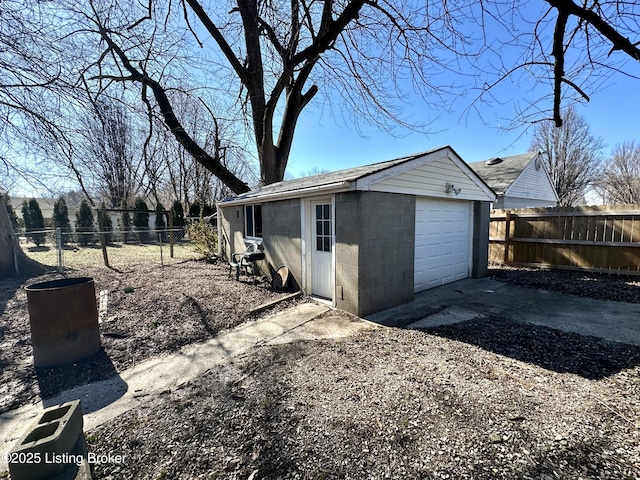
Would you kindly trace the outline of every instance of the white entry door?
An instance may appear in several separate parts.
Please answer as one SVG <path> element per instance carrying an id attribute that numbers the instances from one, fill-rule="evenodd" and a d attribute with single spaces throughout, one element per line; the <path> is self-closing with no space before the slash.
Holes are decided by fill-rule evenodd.
<path id="1" fill-rule="evenodd" d="M 414 291 L 417 292 L 462 279 L 469 277 L 470 260 L 472 241 L 472 213 L 471 202 L 426 198 L 416 198 L 416 214 L 414 272 Z"/>
<path id="2" fill-rule="evenodd" d="M 333 270 L 332 266 L 334 233 L 331 202 L 323 201 L 325 202 L 312 202 L 312 227 L 313 237 L 311 243 L 311 260 L 312 294 L 333 300 Z"/>

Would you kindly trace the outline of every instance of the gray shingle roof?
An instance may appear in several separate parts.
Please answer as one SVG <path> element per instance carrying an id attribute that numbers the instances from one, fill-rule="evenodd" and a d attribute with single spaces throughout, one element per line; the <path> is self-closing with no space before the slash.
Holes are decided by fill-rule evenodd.
<path id="1" fill-rule="evenodd" d="M 56 199 L 38 197 L 34 199 L 36 199 L 43 215 L 43 218 L 50 219 L 53 215 L 53 211 Z M 24 201 L 29 202 L 33 197 L 11 197 L 10 201 L 18 217 L 22 219 L 22 202 Z M 73 210 L 68 206 L 70 212 Z"/>
<path id="2" fill-rule="evenodd" d="M 503 194 L 520 175 L 524 170 L 538 154 L 537 152 L 529 152 L 529 153 L 506 157 L 496 157 L 484 161 L 469 163 L 469 165 L 497 194 Z M 501 158 L 503 161 L 492 165 L 486 163 L 496 158 Z"/>
<path id="3" fill-rule="evenodd" d="M 418 158 L 424 155 L 448 148 L 447 146 L 395 159 L 358 167 L 305 177 L 288 180 L 268 185 L 237 196 L 226 199 L 221 202 L 238 201 L 257 199 L 261 197 L 299 191 L 311 188 L 316 188 L 320 189 L 324 186 L 329 186 L 341 182 L 350 182 Z"/>

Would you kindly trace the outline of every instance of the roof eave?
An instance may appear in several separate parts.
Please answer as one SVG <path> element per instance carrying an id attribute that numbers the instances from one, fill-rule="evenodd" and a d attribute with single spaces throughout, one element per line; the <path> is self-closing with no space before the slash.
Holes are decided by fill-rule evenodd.
<path id="1" fill-rule="evenodd" d="M 324 194 L 332 194 L 349 191 L 354 189 L 354 182 L 348 181 L 341 181 L 323 185 L 309 187 L 287 191 L 260 195 L 240 199 L 234 198 L 229 200 L 225 200 L 215 203 L 219 207 L 225 207 L 261 203 L 269 201 L 284 200 Z"/>

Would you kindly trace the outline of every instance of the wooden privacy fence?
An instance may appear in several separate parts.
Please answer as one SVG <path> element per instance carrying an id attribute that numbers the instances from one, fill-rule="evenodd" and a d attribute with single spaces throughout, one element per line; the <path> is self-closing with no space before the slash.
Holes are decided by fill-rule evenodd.
<path id="1" fill-rule="evenodd" d="M 582 270 L 617 274 L 640 275 L 640 205 L 617 206 L 535 208 L 511 210 L 495 210 L 491 212 L 489 239 L 489 261 L 494 263 L 509 264 L 523 266 L 550 266 L 554 268 Z"/>

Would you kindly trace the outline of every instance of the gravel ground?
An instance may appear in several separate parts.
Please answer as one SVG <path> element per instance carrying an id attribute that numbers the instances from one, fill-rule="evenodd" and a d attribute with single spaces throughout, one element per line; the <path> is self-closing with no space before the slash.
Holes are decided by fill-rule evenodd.
<path id="1" fill-rule="evenodd" d="M 95 478 L 185 479 L 200 478 L 257 479 L 469 478 L 550 479 L 586 478 L 633 479 L 640 475 L 638 422 L 640 386 L 638 365 L 596 380 L 565 371 L 566 356 L 550 360 L 543 351 L 533 356 L 524 346 L 514 345 L 507 333 L 528 327 L 514 326 L 508 332 L 491 326 L 481 334 L 515 355 L 504 355 L 454 338 L 448 331 L 426 332 L 386 329 L 338 341 L 296 344 L 264 349 L 255 356 L 229 367 L 213 370 L 193 384 L 180 385 L 141 408 L 136 409 L 89 433 L 90 450 L 100 453 L 124 455 L 124 463 L 98 465 Z M 580 337 L 561 338 L 542 332 L 544 339 L 563 343 L 552 350 L 580 351 Z M 530 362 L 512 358 L 528 354 Z M 600 348 L 595 341 L 588 348 Z"/>
<path id="2" fill-rule="evenodd" d="M 96 479 L 171 479 L 219 478 L 230 479 L 361 479 L 365 478 L 536 479 L 640 479 L 640 348 L 518 322 L 516 318 L 492 318 L 420 331 L 381 328 L 344 339 L 265 347 L 231 365 L 210 371 L 196 382 L 181 385 L 87 434 L 91 452 L 124 455 L 124 463 L 96 465 Z M 587 295 L 589 285 L 608 285 L 617 300 L 638 291 L 638 282 L 620 277 L 593 278 L 571 273 L 494 268 L 491 276 L 519 285 L 537 285 L 556 290 L 573 283 L 573 289 Z"/>
<path id="3" fill-rule="evenodd" d="M 535 269 L 527 268 L 504 267 L 490 268 L 490 276 L 495 279 L 512 285 L 540 289 L 590 298 L 635 303 L 640 303 L 640 276 L 623 276 L 563 270 Z"/>
<path id="4" fill-rule="evenodd" d="M 273 292 L 267 283 L 255 284 L 243 275 L 240 282 L 229 276 L 226 266 L 209 264 L 201 261 L 190 261 L 163 267 L 153 265 L 136 265 L 121 271 L 104 268 L 91 268 L 67 272 L 67 276 L 86 276 L 94 278 L 96 294 L 103 290 L 108 291 L 107 313 L 101 327 L 103 351 L 88 359 L 69 366 L 48 369 L 34 368 L 33 363 L 25 286 L 34 283 L 59 278 L 60 274 L 51 274 L 29 279 L 3 279 L 0 283 L 0 413 L 40 399 L 52 396 L 70 387 L 108 378 L 116 373 L 150 357 L 176 351 L 184 345 L 213 337 L 221 330 L 231 328 L 249 319 L 250 309 L 286 294 Z M 285 308 L 290 302 L 277 308 Z"/>
<path id="5" fill-rule="evenodd" d="M 514 479 L 640 479 L 640 348 L 518 322 L 517 318 L 495 317 L 421 331 L 385 328 L 364 332 L 345 339 L 297 343 L 261 348 L 229 365 L 209 371 L 197 381 L 181 384 L 86 434 L 91 452 L 124 456 L 124 462 L 96 464 L 94 479 L 339 479 L 387 478 Z M 637 301 L 639 284 L 636 278 L 587 276 L 579 273 L 492 268 L 492 277 L 518 285 L 539 287 L 601 298 L 604 284 L 611 299 Z M 145 312 L 143 325 L 150 320 L 146 312 L 157 308 L 143 296 L 131 305 L 124 293 L 118 315 L 138 318 L 140 309 Z M 190 313 L 189 303 L 176 294 L 172 303 L 162 308 L 178 316 Z M 172 349 L 177 340 L 146 348 L 150 356 Z M 194 322 L 212 321 L 205 305 L 206 315 L 194 315 Z M 137 292 L 152 284 L 141 276 Z M 129 339 L 135 332 L 118 331 Z M 110 286 L 115 291 L 126 285 Z"/>

